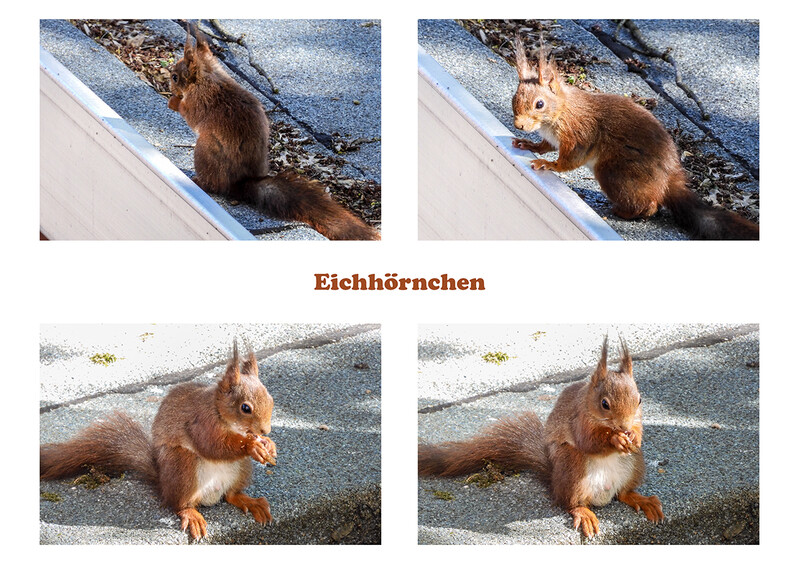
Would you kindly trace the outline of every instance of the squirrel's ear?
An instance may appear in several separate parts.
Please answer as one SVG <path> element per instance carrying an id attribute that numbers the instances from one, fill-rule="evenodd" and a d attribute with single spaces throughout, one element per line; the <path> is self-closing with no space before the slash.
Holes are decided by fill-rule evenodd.
<path id="1" fill-rule="evenodd" d="M 533 75 L 532 69 L 530 63 L 527 58 L 524 45 L 520 35 L 518 33 L 515 38 L 515 47 L 516 67 L 520 81 L 530 79 Z"/>
<path id="2" fill-rule="evenodd" d="M 556 65 L 549 59 L 550 52 L 544 45 L 542 37 L 540 35 L 540 46 L 538 60 L 538 81 L 542 86 L 546 86 L 555 94 L 559 94 L 562 89 L 560 78 Z"/>
<path id="3" fill-rule="evenodd" d="M 225 374 L 220 383 L 220 387 L 223 392 L 229 392 L 231 388 L 240 382 L 240 375 L 238 347 L 236 341 L 234 341 L 233 352 L 233 356 L 227 366 Z"/>
<path id="4" fill-rule="evenodd" d="M 608 345 L 607 347 L 608 338 L 606 334 L 603 344 L 600 358 L 597 366 L 591 378 L 591 383 L 595 386 L 599 385 L 601 381 L 605 379 L 607 375 L 607 357 Z"/>
<path id="5" fill-rule="evenodd" d="M 254 353 L 251 348 L 248 357 L 242 364 L 241 371 L 242 375 L 243 374 L 250 376 L 258 377 L 258 369 L 257 360 Z"/>
<path id="6" fill-rule="evenodd" d="M 197 52 L 204 55 L 211 55 L 211 52 L 207 37 L 196 25 L 194 28 L 196 43 Z"/>
<path id="7" fill-rule="evenodd" d="M 539 70 L 539 83 L 549 88 L 556 95 L 560 94 L 562 90 L 561 80 L 556 65 L 549 61 L 542 63 L 540 61 Z"/>
<path id="8" fill-rule="evenodd" d="M 187 34 L 184 46 L 184 58 L 189 65 L 192 62 L 194 57 L 194 50 L 192 45 L 191 28 L 191 24 L 187 23 L 186 28 Z"/>
<path id="9" fill-rule="evenodd" d="M 620 344 L 621 354 L 620 367 L 619 372 L 630 375 L 633 375 L 632 359 L 624 339 L 620 335 Z"/>

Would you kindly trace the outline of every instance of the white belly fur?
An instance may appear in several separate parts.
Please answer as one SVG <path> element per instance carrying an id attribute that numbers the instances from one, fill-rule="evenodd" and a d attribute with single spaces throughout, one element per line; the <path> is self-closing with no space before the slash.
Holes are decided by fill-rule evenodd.
<path id="1" fill-rule="evenodd" d="M 616 453 L 601 457 L 589 457 L 586 464 L 586 471 L 583 479 L 585 490 L 591 493 L 590 504 L 597 506 L 607 505 L 619 491 L 629 482 L 634 470 L 635 460 L 634 456 Z"/>
<path id="2" fill-rule="evenodd" d="M 557 150 L 559 147 L 559 139 L 555 132 L 549 127 L 543 124 L 539 129 L 538 133 L 540 134 L 542 138 L 548 142 Z"/>
<path id="3" fill-rule="evenodd" d="M 197 496 L 201 505 L 213 505 L 220 501 L 223 495 L 230 490 L 232 486 L 236 483 L 240 476 L 242 468 L 242 464 L 249 464 L 249 460 L 240 460 L 232 462 L 214 462 L 201 460 L 198 465 L 196 473 Z"/>

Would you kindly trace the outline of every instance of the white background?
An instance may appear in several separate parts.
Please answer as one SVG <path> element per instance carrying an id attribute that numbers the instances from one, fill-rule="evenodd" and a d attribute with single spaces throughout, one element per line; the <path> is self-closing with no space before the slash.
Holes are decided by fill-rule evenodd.
<path id="1" fill-rule="evenodd" d="M 283 6 L 276 2 L 213 3 L 204 1 L 174 3 L 139 1 L 135 5 L 82 2 L 22 15 L 6 12 L 3 91 L 3 147 L 4 191 L 2 283 L 5 375 L 3 481 L 7 490 L 0 531 L 8 550 L 25 549 L 34 557 L 74 563 L 103 558 L 129 564 L 144 559 L 192 559 L 206 563 L 239 560 L 365 563 L 393 559 L 429 563 L 453 560 L 469 563 L 520 561 L 626 560 L 663 562 L 725 559 L 735 563 L 783 556 L 792 543 L 796 463 L 793 414 L 797 400 L 796 320 L 797 312 L 797 181 L 795 177 L 797 121 L 796 23 L 768 3 L 671 1 L 667 10 L 638 3 L 574 1 L 567 3 L 474 2 L 402 3 L 306 1 Z M 38 546 L 38 332 L 40 323 L 98 323 L 103 322 L 325 322 L 382 323 L 383 352 L 383 547 L 170 548 L 42 547 Z M 761 22 L 761 242 L 416 242 L 416 19 L 434 17 L 538 17 L 590 17 L 759 18 Z M 759 547 L 603 547 L 416 547 L 416 332 L 418 323 L 484 323 L 756 322 L 761 324 L 762 433 L 761 438 L 762 529 Z M 383 242 L 257 242 L 253 243 L 167 242 L 38 242 L 38 19 L 44 17 L 381 18 L 383 58 Z M 314 272 L 397 274 L 404 276 L 482 276 L 487 283 L 485 292 L 314 292 Z M 224 288 L 234 270 L 237 288 Z"/>

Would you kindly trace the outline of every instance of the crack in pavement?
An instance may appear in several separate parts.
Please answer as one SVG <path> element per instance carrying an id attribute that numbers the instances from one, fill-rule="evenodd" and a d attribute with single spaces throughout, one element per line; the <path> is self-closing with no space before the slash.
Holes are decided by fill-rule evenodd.
<path id="1" fill-rule="evenodd" d="M 40 408 L 40 414 L 48 413 L 53 410 L 81 403 L 96 398 L 111 394 L 133 394 L 141 392 L 151 386 L 167 386 L 189 381 L 211 371 L 224 368 L 230 359 L 226 356 L 223 360 L 209 363 L 205 365 L 159 376 L 148 380 L 124 385 L 62 402 L 50 404 Z M 259 362 L 266 358 L 285 351 L 305 349 L 312 349 L 333 344 L 348 338 L 381 328 L 380 324 L 359 324 L 340 330 L 334 330 L 305 338 L 256 351 L 254 353 Z"/>
<path id="2" fill-rule="evenodd" d="M 707 125 L 701 120 L 692 116 L 685 106 L 669 95 L 659 81 L 650 77 L 645 69 L 638 69 L 636 73 L 646 82 L 655 93 L 672 106 L 682 115 L 697 127 L 713 142 L 726 152 L 758 182 L 760 170 L 757 165 L 751 165 L 746 158 L 727 147 L 724 141 Z M 572 21 L 577 25 L 591 34 L 603 45 L 618 59 L 624 63 L 626 62 L 614 50 L 609 48 L 591 29 L 586 27 L 578 22 Z"/>
<path id="3" fill-rule="evenodd" d="M 275 106 L 270 110 L 264 110 L 268 115 L 273 112 L 281 112 L 305 130 L 306 133 L 312 137 L 325 148 L 334 153 L 335 157 L 340 157 L 333 148 L 333 135 L 318 131 L 309 123 L 293 114 L 291 110 L 275 95 L 267 91 L 248 76 L 239 65 L 228 59 L 238 59 L 225 40 L 223 49 L 225 53 L 232 56 L 219 59 L 233 74 L 245 82 Z M 354 169 L 365 178 L 373 179 L 371 175 L 366 172 L 359 166 L 345 160 L 346 164 Z M 270 83 L 271 79 L 248 61 L 245 65 Z M 241 47 L 247 50 L 246 46 Z M 173 20 L 178 24 L 178 20 Z M 260 66 L 260 62 L 255 62 Z"/>
<path id="4" fill-rule="evenodd" d="M 559 384 L 582 380 L 595 369 L 595 364 L 581 368 L 565 371 L 540 379 L 519 383 L 473 395 L 462 399 L 429 406 L 418 409 L 418 414 L 426 414 L 438 412 L 451 407 L 465 405 L 481 399 L 505 393 L 526 393 L 544 384 Z M 737 337 L 759 331 L 759 324 L 746 324 L 739 327 L 673 343 L 669 345 L 658 347 L 637 353 L 631 352 L 632 361 L 646 361 L 654 359 L 669 352 L 682 349 L 704 347 L 726 342 Z M 618 359 L 609 359 L 609 364 L 618 361 Z"/>

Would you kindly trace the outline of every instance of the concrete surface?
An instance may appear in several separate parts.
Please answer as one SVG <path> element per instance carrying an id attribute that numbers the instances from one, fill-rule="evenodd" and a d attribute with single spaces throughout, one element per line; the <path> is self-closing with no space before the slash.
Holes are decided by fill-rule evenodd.
<path id="1" fill-rule="evenodd" d="M 221 20 L 226 30 L 235 37 L 245 33 L 257 60 L 280 90 L 276 98 L 288 111 L 273 114 L 271 119 L 291 123 L 314 142 L 306 147 L 311 153 L 333 156 L 333 152 L 314 139 L 337 133 L 348 139 L 379 138 L 377 142 L 365 143 L 356 151 L 336 156 L 347 161 L 342 170 L 349 178 L 380 180 L 380 127 L 380 24 L 371 20 Z M 193 176 L 193 147 L 195 136 L 179 114 L 167 109 L 167 100 L 142 81 L 120 61 L 65 20 L 40 20 L 40 43 L 144 137 L 189 176 Z M 248 230 L 256 231 L 259 239 L 326 239 L 304 224 L 283 222 L 269 218 L 245 204 L 233 205 L 214 195 L 215 200 Z M 266 109 L 272 109 L 275 104 L 261 93 L 271 92 L 266 80 L 249 67 L 246 50 L 235 45 L 229 47 L 229 62 L 244 74 L 236 79 L 261 100 Z M 181 56 L 186 30 L 173 20 L 149 20 L 146 25 L 154 32 L 179 42 L 181 48 L 174 53 L 176 62 Z"/>
<path id="2" fill-rule="evenodd" d="M 604 334 L 609 332 L 609 366 L 618 360 L 617 334 L 625 337 L 634 360 L 634 372 L 643 400 L 646 477 L 639 493 L 660 496 L 666 521 L 656 526 L 617 501 L 596 510 L 602 533 L 589 542 L 573 529 L 570 516 L 551 502 L 546 487 L 526 471 L 484 488 L 455 479 L 420 479 L 418 487 L 419 519 L 418 535 L 420 544 L 682 544 L 759 543 L 759 331 L 757 325 L 692 325 L 574 326 L 423 326 L 419 336 L 419 441 L 429 443 L 466 439 L 497 418 L 532 409 L 544 421 L 562 390 L 570 383 L 586 378 L 595 368 Z M 482 360 L 481 355 L 498 351 L 506 353 L 510 360 L 497 365 Z M 433 491 L 452 493 L 453 500 L 438 499 Z"/>
<path id="3" fill-rule="evenodd" d="M 214 383 L 228 362 L 234 335 L 239 337 L 240 348 L 249 343 L 257 354 L 261 378 L 275 399 L 272 438 L 278 446 L 278 465 L 270 468 L 255 463 L 251 486 L 245 491 L 254 496 L 267 496 L 275 522 L 263 527 L 234 507 L 224 503 L 201 509 L 210 529 L 206 544 L 277 544 L 380 543 L 381 505 L 381 380 L 380 328 L 375 325 L 275 325 L 235 325 L 41 326 L 41 373 L 40 442 L 63 441 L 108 411 L 123 410 L 149 428 L 161 400 L 175 383 L 186 382 Z M 190 538 L 179 529 L 179 518 L 160 506 L 153 488 L 132 476 L 119 477 L 91 491 L 68 480 L 40 482 L 40 491 L 59 495 L 59 501 L 40 500 L 40 544 L 186 544 Z M 109 352 L 119 359 L 106 367 L 91 363 L 90 356 Z"/>
<path id="4" fill-rule="evenodd" d="M 758 176 L 759 133 L 759 28 L 756 21 L 671 20 L 635 20 L 654 45 L 674 47 L 673 57 L 678 61 L 684 78 L 701 98 L 712 115 L 711 122 L 703 122 L 722 143 L 704 143 L 704 151 L 720 155 L 737 164 L 738 172 L 749 170 Z M 514 129 L 511 100 L 518 84 L 517 71 L 453 20 L 419 20 L 417 42 L 510 130 L 538 142 L 538 134 L 527 134 Z M 625 95 L 633 92 L 645 97 L 656 97 L 654 91 L 637 75 L 627 72 L 626 66 L 587 30 L 597 22 L 609 33 L 614 33 L 610 20 L 557 20 L 562 27 L 553 34 L 560 42 L 576 46 L 599 58 L 602 63 L 590 65 L 587 71 L 589 79 L 599 90 Z M 559 175 L 623 238 L 631 240 L 684 240 L 688 237 L 662 213 L 647 220 L 625 221 L 611 215 L 609 204 L 588 169 L 582 168 Z M 688 118 L 699 119 L 696 107 L 681 90 L 667 85 L 666 65 L 655 64 L 655 75 L 679 104 L 675 107 L 662 98 L 653 113 L 671 129 L 677 123 L 695 138 L 702 138 L 704 133 Z M 744 190 L 757 192 L 759 188 L 757 179 L 744 186 Z"/>

